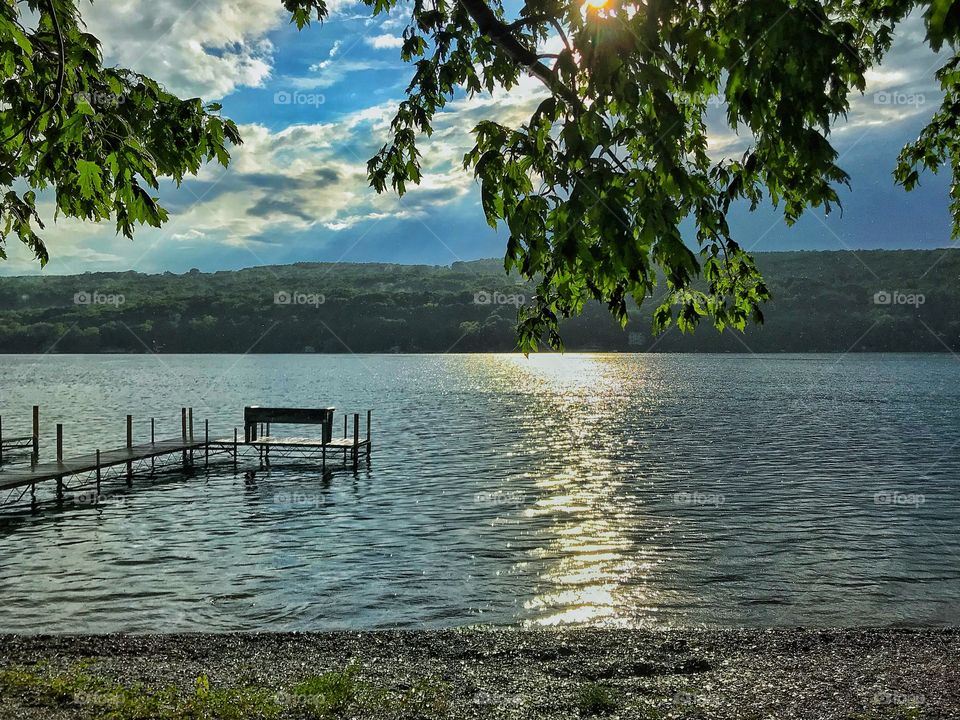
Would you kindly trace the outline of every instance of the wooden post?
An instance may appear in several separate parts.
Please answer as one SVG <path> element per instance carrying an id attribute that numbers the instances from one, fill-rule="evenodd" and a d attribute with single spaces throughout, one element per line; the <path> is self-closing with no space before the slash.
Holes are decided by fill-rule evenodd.
<path id="1" fill-rule="evenodd" d="M 366 430 L 366 438 L 367 442 L 366 453 L 368 461 L 371 455 L 371 421 L 372 411 L 368 409 L 367 413 Z"/>
<path id="2" fill-rule="evenodd" d="M 238 431 L 236 427 L 234 429 L 233 461 L 234 465 L 235 472 L 237 468 L 238 439 Z"/>
<path id="3" fill-rule="evenodd" d="M 360 417 L 359 413 L 354 413 L 354 426 L 353 449 L 353 466 L 355 470 L 358 466 L 359 446 L 359 425 Z"/>
<path id="4" fill-rule="evenodd" d="M 100 464 L 101 454 L 98 448 L 96 451 L 96 488 L 97 496 L 99 499 L 101 484 L 101 469 Z"/>
<path id="5" fill-rule="evenodd" d="M 208 419 L 205 419 L 205 466 L 209 465 L 208 464 L 209 458 L 209 423 Z"/>
<path id="6" fill-rule="evenodd" d="M 270 448 L 269 444 L 265 444 L 263 447 L 263 456 L 265 460 L 266 467 L 270 468 L 270 460 L 269 456 Z M 269 423 L 261 423 L 261 433 L 264 439 L 270 437 L 270 430 Z"/>
<path id="7" fill-rule="evenodd" d="M 346 413 L 344 415 L 344 424 L 343 437 L 347 439 L 347 419 L 348 417 Z"/>
<path id="8" fill-rule="evenodd" d="M 37 507 L 36 495 L 35 490 L 35 484 L 31 484 L 30 488 L 31 500 L 31 511 L 36 511 Z"/>
<path id="9" fill-rule="evenodd" d="M 62 466 L 63 458 L 63 427 L 61 423 L 56 424 L 56 446 L 57 464 Z M 57 486 L 57 502 L 62 504 L 63 498 L 63 476 L 59 476 L 56 478 Z"/>
<path id="10" fill-rule="evenodd" d="M 185 446 L 187 436 L 187 411 L 185 407 L 181 407 L 181 412 L 182 440 Z M 186 448 L 184 447 L 182 454 L 182 462 L 184 467 L 186 467 L 188 458 Z"/>
<path id="11" fill-rule="evenodd" d="M 37 464 L 39 457 L 39 405 L 34 405 L 32 409 L 32 444 L 33 448 L 32 455 L 32 463 Z"/>
<path id="12" fill-rule="evenodd" d="M 127 444 L 126 445 L 128 451 L 132 450 L 133 442 L 132 415 L 128 414 L 126 417 Z M 132 460 L 128 460 L 126 464 L 126 481 L 128 486 L 132 485 Z"/>
<path id="13" fill-rule="evenodd" d="M 188 419 L 189 425 L 188 429 L 189 435 L 189 440 L 192 445 L 194 437 L 193 413 L 193 409 L 191 406 L 188 410 Z M 189 451 L 190 463 L 192 467 L 194 460 L 194 451 L 192 446 Z"/>

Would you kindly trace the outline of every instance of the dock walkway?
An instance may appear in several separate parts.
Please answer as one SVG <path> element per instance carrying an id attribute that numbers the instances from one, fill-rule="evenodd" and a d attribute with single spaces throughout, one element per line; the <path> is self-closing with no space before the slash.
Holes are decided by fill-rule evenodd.
<path id="1" fill-rule="evenodd" d="M 183 440 L 178 438 L 105 451 L 99 451 L 60 461 L 18 466 L 0 472 L 0 489 L 11 489 L 30 485 L 41 482 L 100 471 L 129 463 L 192 450 L 204 449 L 207 443 L 203 440 Z"/>
<path id="2" fill-rule="evenodd" d="M 322 421 L 320 437 L 280 437 L 270 435 L 270 422 L 248 422 L 242 439 L 235 427 L 233 437 L 210 438 L 208 422 L 204 423 L 203 438 L 193 434 L 193 408 L 181 408 L 182 437 L 160 440 L 154 438 L 154 419 L 150 421 L 150 442 L 134 444 L 132 415 L 126 418 L 127 446 L 103 451 L 98 450 L 69 458 L 63 456 L 63 425 L 57 424 L 56 461 L 39 462 L 39 409 L 35 405 L 33 413 L 33 434 L 16 440 L 29 441 L 15 447 L 32 447 L 31 463 L 0 465 L 0 491 L 6 494 L 0 498 L 0 506 L 19 501 L 29 493 L 32 507 L 37 507 L 37 486 L 56 482 L 56 499 L 62 502 L 65 489 L 75 490 L 95 483 L 98 498 L 102 481 L 125 473 L 127 484 L 132 485 L 134 475 L 147 465 L 152 475 L 159 461 L 167 462 L 179 455 L 185 468 L 193 465 L 196 456 L 202 455 L 204 464 L 208 464 L 211 455 L 225 455 L 231 458 L 236 469 L 240 453 L 248 448 L 257 452 L 261 467 L 270 465 L 271 457 L 317 458 L 325 471 L 328 451 L 342 452 L 344 465 L 351 459 L 355 470 L 363 452 L 369 461 L 371 451 L 371 411 L 367 412 L 366 439 L 360 437 L 360 415 L 354 414 L 353 437 L 347 435 L 347 415 L 344 416 L 344 437 L 332 438 L 333 407 L 317 411 L 307 410 L 246 408 L 247 417 L 261 416 L 279 418 L 273 422 L 300 423 L 301 419 L 317 412 Z M 67 487 L 67 480 L 73 480 L 73 487 Z"/>

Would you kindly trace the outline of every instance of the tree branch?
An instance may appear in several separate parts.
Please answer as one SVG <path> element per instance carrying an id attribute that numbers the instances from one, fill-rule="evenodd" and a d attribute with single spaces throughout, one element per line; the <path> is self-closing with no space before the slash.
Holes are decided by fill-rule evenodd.
<path id="1" fill-rule="evenodd" d="M 512 34 L 510 26 L 500 20 L 483 0 L 459 0 L 461 5 L 476 23 L 481 33 L 489 38 L 515 62 L 527 68 L 530 73 L 538 78 L 550 89 L 561 96 L 576 107 L 582 103 L 576 93 L 560 81 L 555 72 L 539 61 L 536 52 L 526 47 Z"/>
<path id="2" fill-rule="evenodd" d="M 521 18 L 505 26 L 511 31 L 521 28 L 525 26 L 545 22 L 549 22 L 553 16 L 547 15 L 538 15 L 536 16 L 530 16 Z"/>
<path id="3" fill-rule="evenodd" d="M 567 50 L 573 53 L 572 48 L 567 36 L 559 22 L 555 18 L 551 18 L 549 22 L 550 22 L 561 38 Z"/>
<path id="4" fill-rule="evenodd" d="M 55 0 L 48 0 L 47 4 L 51 17 L 52 25 L 58 46 L 57 63 L 58 61 L 56 94 L 49 108 L 46 107 L 46 101 L 42 102 L 37 112 L 28 119 L 23 126 L 6 138 L 0 139 L 0 143 L 6 143 L 24 132 L 24 142 L 31 135 L 35 126 L 46 112 L 56 109 L 62 98 L 65 76 L 65 67 L 66 61 L 65 42 L 56 11 Z M 40 43 L 40 47 L 46 48 Z"/>

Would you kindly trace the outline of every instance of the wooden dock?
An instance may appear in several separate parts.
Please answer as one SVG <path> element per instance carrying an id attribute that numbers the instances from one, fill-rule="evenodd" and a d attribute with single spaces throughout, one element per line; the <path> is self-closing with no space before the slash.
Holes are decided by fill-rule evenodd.
<path id="1" fill-rule="evenodd" d="M 328 451 L 342 456 L 344 466 L 351 461 L 355 471 L 362 453 L 369 461 L 371 452 L 371 412 L 367 411 L 365 439 L 359 435 L 360 415 L 354 413 L 353 434 L 348 437 L 345 414 L 343 438 L 332 438 L 333 409 L 245 408 L 245 431 L 243 439 L 234 427 L 233 437 L 210 438 L 208 421 L 204 423 L 203 438 L 194 436 L 192 408 L 181 408 L 181 437 L 156 440 L 154 419 L 150 419 L 150 442 L 133 443 L 133 416 L 126 417 L 126 446 L 96 451 L 69 458 L 63 456 L 63 424 L 57 424 L 56 460 L 39 463 L 39 411 L 35 405 L 33 413 L 33 430 L 32 435 L 6 439 L 2 448 L 31 448 L 30 463 L 0 466 L 0 494 L 0 506 L 21 502 L 29 493 L 31 507 L 37 508 L 37 487 L 56 483 L 56 501 L 62 502 L 66 490 L 74 491 L 82 487 L 96 487 L 96 497 L 100 496 L 102 483 L 109 479 L 125 478 L 127 486 L 132 485 L 135 476 L 147 472 L 152 475 L 158 467 L 173 462 L 188 468 L 193 467 L 197 458 L 202 457 L 204 465 L 208 465 L 212 456 L 227 456 L 237 470 L 240 454 L 249 449 L 258 453 L 260 467 L 269 466 L 272 458 L 303 458 L 317 461 L 326 471 Z M 282 437 L 269 435 L 271 423 L 319 424 L 321 428 L 320 437 Z"/>

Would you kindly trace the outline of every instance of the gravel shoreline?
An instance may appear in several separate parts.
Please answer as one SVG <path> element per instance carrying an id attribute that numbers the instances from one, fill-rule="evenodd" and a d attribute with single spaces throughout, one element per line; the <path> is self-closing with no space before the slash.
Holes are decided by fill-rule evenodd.
<path id="1" fill-rule="evenodd" d="M 578 700 L 586 686 L 601 684 L 614 702 L 605 711 L 610 718 L 809 718 L 813 719 L 960 718 L 960 629 L 745 629 L 723 630 L 682 629 L 657 631 L 592 629 L 516 630 L 479 628 L 426 631 L 132 635 L 0 635 L 0 670 L 31 667 L 45 661 L 50 669 L 67 669 L 86 658 L 97 675 L 128 685 L 193 687 L 199 674 L 207 674 L 211 685 L 255 685 L 283 691 L 311 675 L 342 670 L 352 660 L 358 661 L 362 680 L 393 688 L 410 688 L 418 679 L 433 678 L 450 694 L 443 718 L 576 718 L 591 714 Z M 81 704 L 40 705 L 28 694 L 0 685 L 0 719 L 48 720 L 97 717 Z M 340 716 L 374 717 L 358 712 Z"/>

